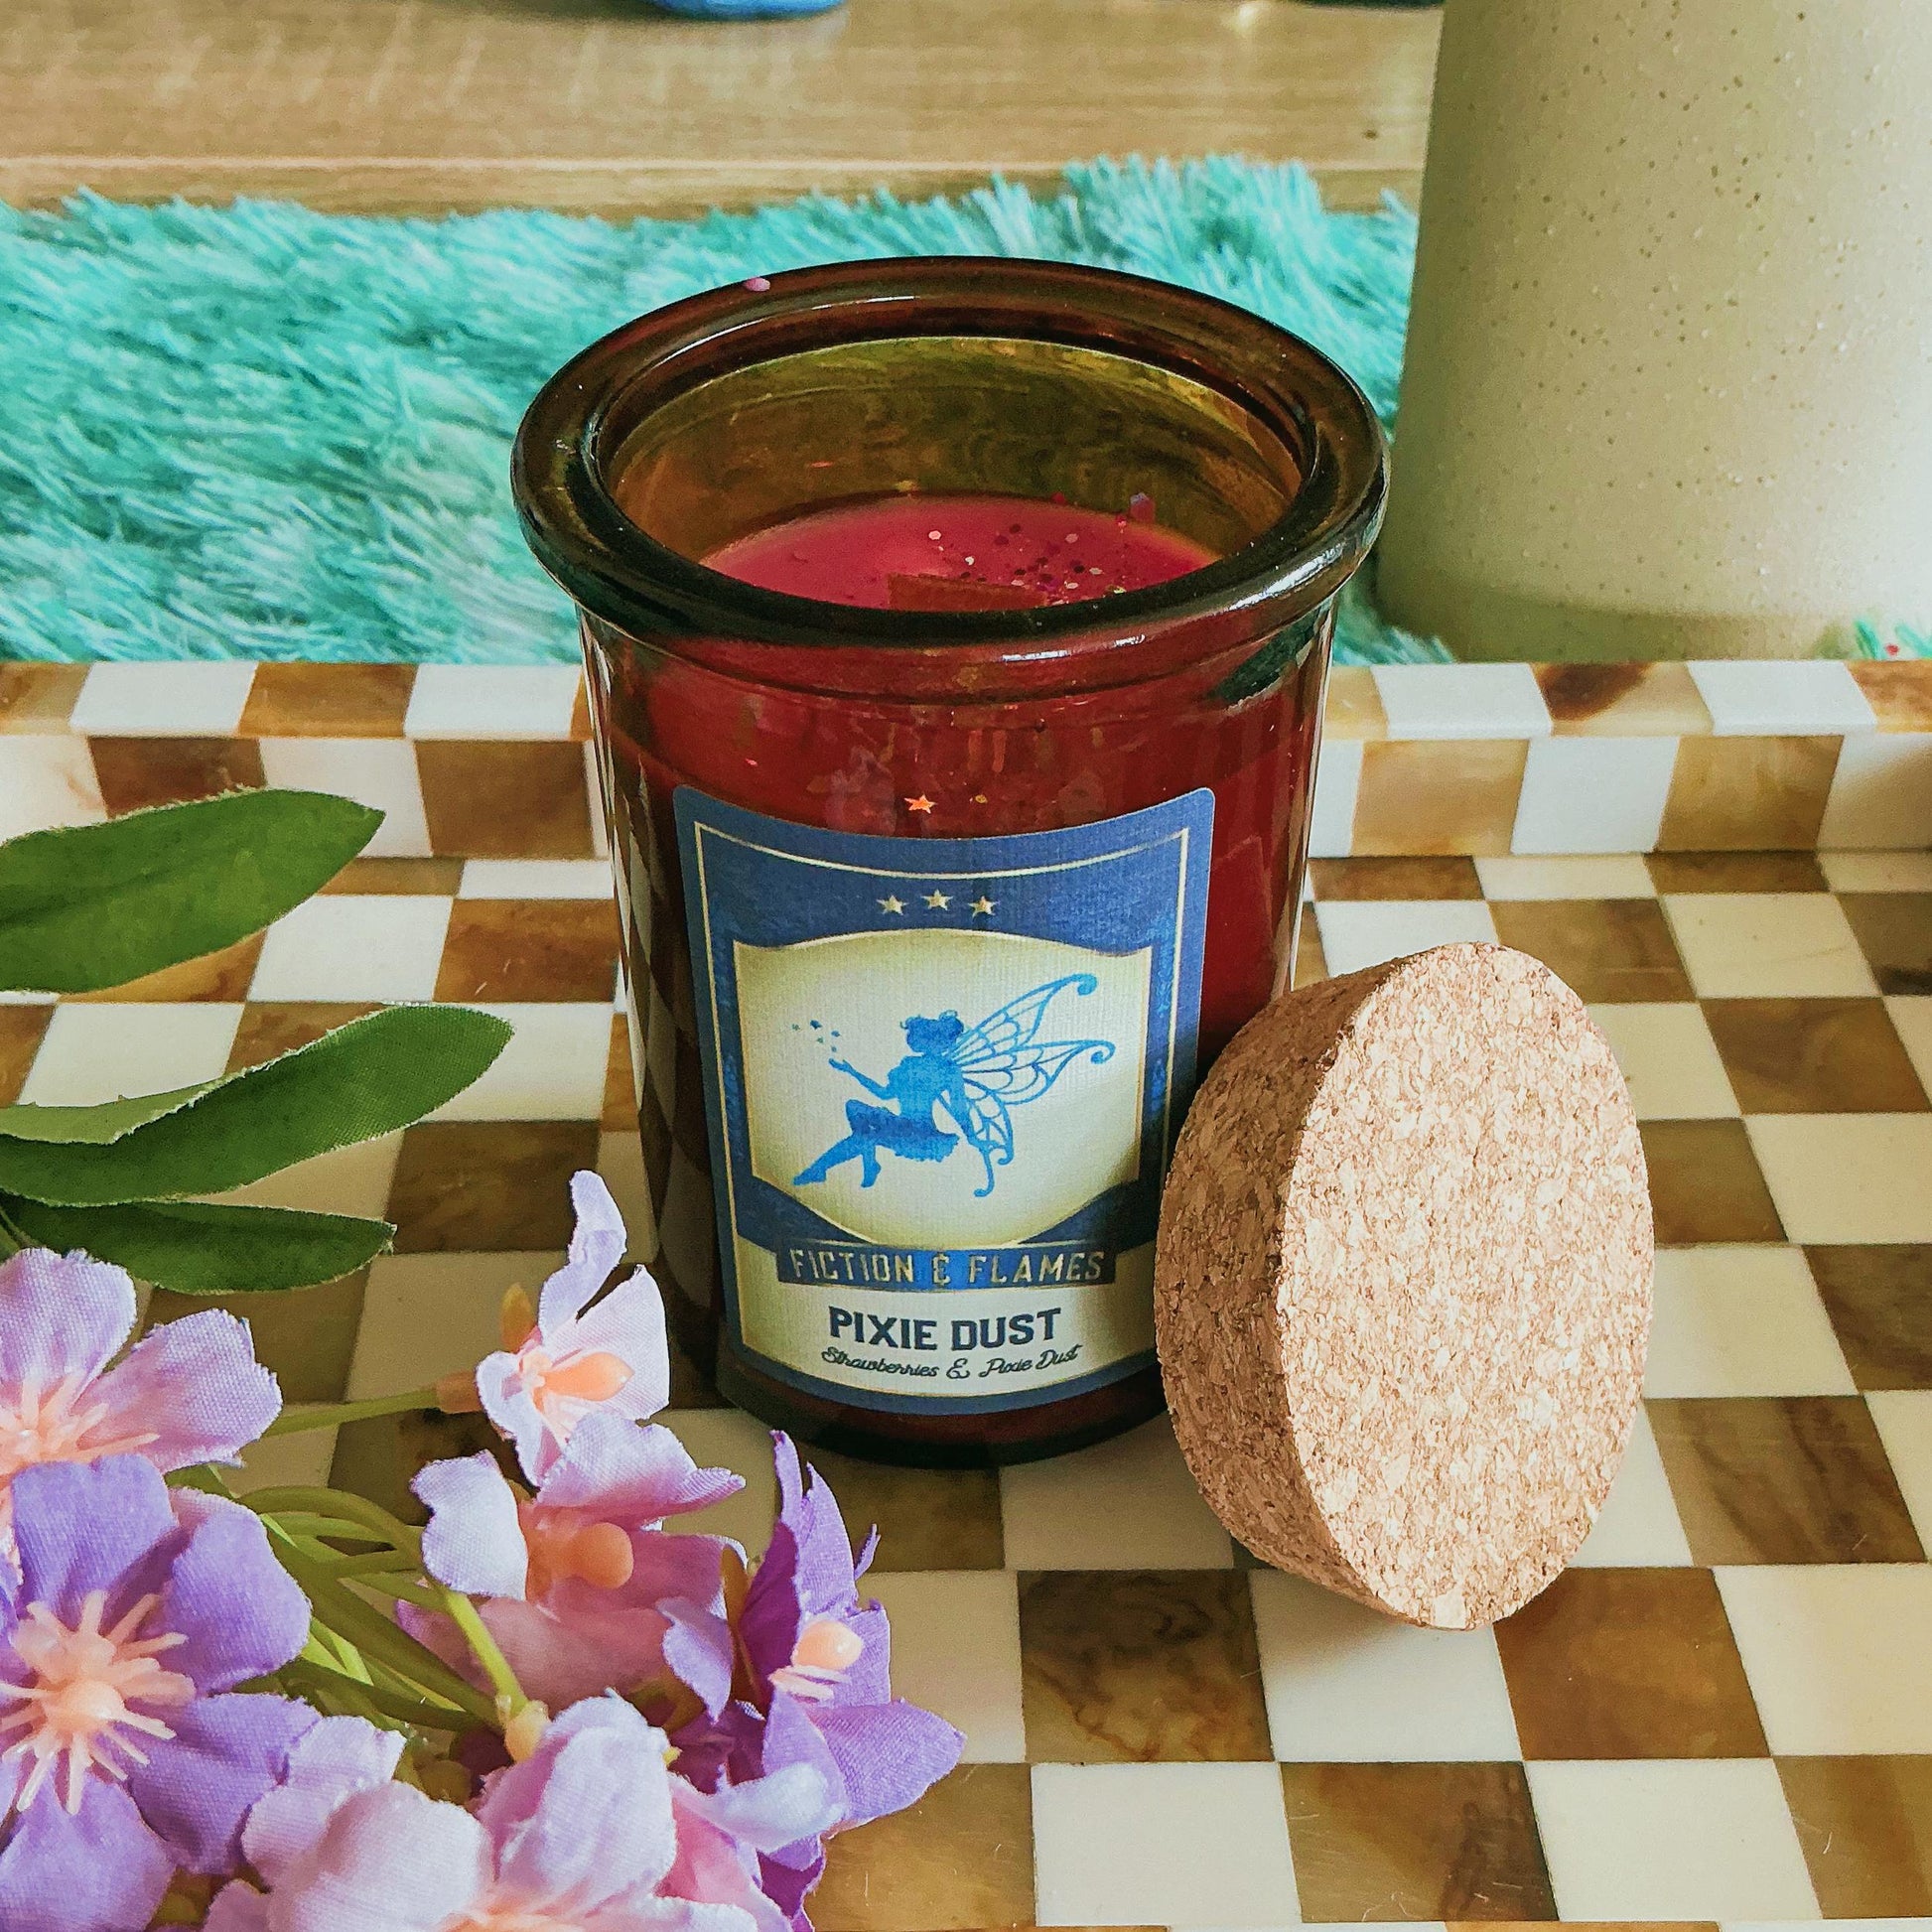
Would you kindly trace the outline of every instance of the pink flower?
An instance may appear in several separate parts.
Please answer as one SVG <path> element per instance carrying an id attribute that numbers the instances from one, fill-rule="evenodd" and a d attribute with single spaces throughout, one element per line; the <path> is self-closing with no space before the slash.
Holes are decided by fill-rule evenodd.
<path id="1" fill-rule="evenodd" d="M 527 1476 L 539 1481 L 556 1461 L 573 1431 L 592 1413 L 604 1412 L 632 1422 L 645 1420 L 665 1406 L 669 1392 L 669 1366 L 662 1302 L 652 1278 L 642 1269 L 590 1307 L 622 1256 L 626 1238 L 621 1218 L 602 1178 L 588 1171 L 575 1173 L 570 1186 L 578 1220 L 564 1267 L 548 1279 L 541 1292 L 534 1324 L 520 1341 L 484 1358 L 477 1370 L 478 1395 L 490 1420 L 514 1445 Z"/>
<path id="2" fill-rule="evenodd" d="M 706 1796 L 670 1774 L 667 1739 L 621 1701 L 607 1697 L 578 1704 L 555 1721 L 530 1758 L 495 1775 L 474 1812 L 431 1800 L 410 1786 L 389 1782 L 350 1796 L 329 1819 L 319 1839 L 286 1866 L 252 1921 L 233 1920 L 222 1932 L 435 1932 L 464 1928 L 550 1932 L 782 1932 L 787 1920 L 759 1887 L 758 1854 L 822 1830 L 832 1814 L 822 1782 L 807 1766 Z"/>
<path id="3" fill-rule="evenodd" d="M 708 1506 L 743 1486 L 731 1470 L 699 1468 L 668 1429 L 636 1426 L 605 1412 L 586 1417 L 531 1497 L 519 1494 L 487 1453 L 429 1464 L 413 1484 L 432 1516 L 424 1537 L 425 1567 L 439 1582 L 481 1598 L 480 1613 L 527 1692 L 555 1708 L 609 1689 L 632 1690 L 665 1672 L 666 1601 L 712 1609 L 721 1607 L 721 1538 L 663 1533 L 664 1517 Z M 467 1644 L 449 1620 L 403 1604 L 398 1611 L 407 1628 L 458 1667 L 476 1672 Z"/>
<path id="4" fill-rule="evenodd" d="M 13 1477 L 26 1468 L 45 1463 L 90 1463 L 118 1453 L 138 1454 L 163 1472 L 209 1460 L 231 1461 L 278 1414 L 281 1402 L 273 1377 L 256 1363 L 247 1325 L 221 1311 L 205 1311 L 155 1328 L 111 1371 L 105 1368 L 134 1326 L 138 1309 L 128 1273 L 77 1252 L 66 1256 L 31 1248 L 0 1263 L 0 1512 L 6 1511 Z"/>
<path id="5" fill-rule="evenodd" d="M 282 1781 L 258 1799 L 248 1814 L 240 1845 L 248 1865 L 269 1885 L 277 1884 L 294 1863 L 312 1851 L 340 1806 L 357 1793 L 388 1783 L 402 1752 L 403 1737 L 352 1717 L 327 1717 L 318 1721 L 291 1748 Z M 225 1886 L 215 1898 L 206 1919 L 206 1932 L 265 1932 L 269 1900 L 252 1886 L 238 1881 Z"/>

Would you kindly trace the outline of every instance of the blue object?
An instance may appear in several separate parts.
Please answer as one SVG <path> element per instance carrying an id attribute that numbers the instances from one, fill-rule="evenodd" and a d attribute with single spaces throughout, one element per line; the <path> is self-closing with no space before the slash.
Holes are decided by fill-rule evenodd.
<path id="1" fill-rule="evenodd" d="M 523 209 L 434 220 L 324 215 L 287 204 L 138 207 L 83 196 L 59 213 L 0 210 L 0 657 L 67 660 L 214 658 L 509 662 L 569 661 L 577 650 L 572 611 L 526 552 L 505 485 L 509 440 L 527 400 L 564 359 L 625 318 L 703 289 L 806 263 L 923 253 L 1032 256 L 1102 264 L 1178 282 L 1240 303 L 1302 334 L 1344 363 L 1388 421 L 1394 409 L 1415 234 L 1414 216 L 1392 202 L 1374 213 L 1328 213 L 1303 169 L 1212 159 L 1183 165 L 1096 162 L 1069 169 L 1062 192 L 1043 199 L 1001 181 L 964 197 L 907 204 L 884 194 L 849 204 L 820 198 L 690 221 L 610 222 Z M 1386 628 L 1351 585 L 1339 619 L 1343 661 L 1433 660 L 1441 649 Z"/>
<path id="2" fill-rule="evenodd" d="M 826 12 L 841 4 L 843 0 L 651 0 L 651 4 L 668 13 L 685 18 L 713 21 L 801 17 Z"/>
<path id="3" fill-rule="evenodd" d="M 916 1413 L 981 1414 L 1067 1398 L 1142 1370 L 1153 1360 L 1142 1316 L 1163 1177 L 1194 1074 L 1214 795 L 1207 789 L 1079 828 L 990 837 L 891 837 L 833 831 L 770 819 L 682 787 L 674 795 L 692 953 L 726 1314 L 737 1350 L 778 1380 L 840 1402 Z"/>

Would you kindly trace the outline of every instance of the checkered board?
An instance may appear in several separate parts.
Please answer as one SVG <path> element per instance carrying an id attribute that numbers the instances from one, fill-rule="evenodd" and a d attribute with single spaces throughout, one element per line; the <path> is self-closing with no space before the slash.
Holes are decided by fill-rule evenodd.
<path id="1" fill-rule="evenodd" d="M 820 1457 L 854 1523 L 884 1530 L 874 1587 L 893 1614 L 897 1686 L 966 1732 L 966 1763 L 911 1812 L 841 1839 L 814 1912 L 822 1932 L 918 1932 L 1017 1925 L 1265 1927 L 1355 1920 L 1781 1920 L 1932 1914 L 1932 854 L 1756 853 L 1319 861 L 1299 968 L 1304 981 L 1444 940 L 1498 939 L 1546 958 L 1588 1001 L 1623 1062 L 1645 1130 L 1661 1248 L 1646 1410 L 1614 1493 L 1574 1569 L 1495 1631 L 1451 1634 L 1399 1627 L 1249 1560 L 1200 1503 L 1164 1423 L 1074 1456 L 991 1475 L 893 1470 Z M 246 1190 L 250 1198 L 389 1216 L 397 1249 L 348 1282 L 245 1309 L 291 1401 L 362 1397 L 419 1385 L 489 1347 L 501 1289 L 542 1279 L 567 1237 L 567 1174 L 594 1164 L 610 1178 L 645 1255 L 651 1246 L 623 1027 L 615 1016 L 616 926 L 601 860 L 366 859 L 261 939 L 104 999 L 0 1006 L 0 1097 L 67 1103 L 180 1085 L 289 1047 L 380 999 L 466 999 L 506 1016 L 517 1034 L 495 1068 L 433 1121 Z M 415 1465 L 477 1445 L 475 1419 L 408 1417 L 266 1446 L 249 1480 L 326 1475 L 402 1507 Z M 772 1503 L 763 1432 L 680 1367 L 669 1420 L 697 1454 L 751 1478 L 713 1525 L 759 1544 Z"/>

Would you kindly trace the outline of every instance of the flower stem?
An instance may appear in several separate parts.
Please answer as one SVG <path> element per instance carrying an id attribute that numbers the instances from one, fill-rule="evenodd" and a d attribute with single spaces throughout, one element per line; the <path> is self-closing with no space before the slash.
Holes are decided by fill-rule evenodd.
<path id="1" fill-rule="evenodd" d="M 339 1521 L 354 1526 L 356 1533 L 387 1544 L 414 1565 L 421 1563 L 421 1532 L 369 1500 L 345 1491 L 320 1487 L 289 1485 L 254 1489 L 238 1499 L 263 1518 L 277 1519 L 285 1512 L 293 1516 Z"/>
<path id="2" fill-rule="evenodd" d="M 460 1727 L 464 1715 L 456 1710 L 401 1696 L 314 1662 L 299 1660 L 284 1667 L 279 1675 L 295 1689 L 358 1703 L 391 1721 L 419 1729 L 452 1730 Z"/>
<path id="3" fill-rule="evenodd" d="M 342 1425 L 361 1420 L 414 1411 L 434 1410 L 439 1407 L 438 1392 L 433 1386 L 398 1394 L 349 1402 L 309 1406 L 294 1410 L 286 1410 L 263 1432 L 265 1438 Z"/>
<path id="4" fill-rule="evenodd" d="M 521 1709 L 528 1699 L 496 1641 L 483 1623 L 470 1596 L 438 1584 L 437 1590 L 444 1607 L 466 1639 L 499 1700 L 505 1701 L 510 1715 Z"/>
<path id="5" fill-rule="evenodd" d="M 276 1557 L 309 1596 L 313 1615 L 335 1638 L 350 1641 L 365 1660 L 384 1667 L 397 1678 L 447 1702 L 485 1724 L 495 1723 L 494 1705 L 381 1612 L 328 1575 L 320 1565 L 283 1536 Z"/>

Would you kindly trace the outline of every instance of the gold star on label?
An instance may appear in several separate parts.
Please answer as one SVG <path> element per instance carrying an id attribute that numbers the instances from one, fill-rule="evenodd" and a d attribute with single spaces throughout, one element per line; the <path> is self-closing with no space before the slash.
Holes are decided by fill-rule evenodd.
<path id="1" fill-rule="evenodd" d="M 904 909 L 904 902 L 896 896 L 888 896 L 878 901 L 883 912 L 890 914 L 901 914 Z"/>
<path id="2" fill-rule="evenodd" d="M 983 895 L 972 903 L 972 911 L 977 916 L 990 916 L 995 908 L 995 902 Z"/>
<path id="3" fill-rule="evenodd" d="M 926 895 L 924 902 L 927 907 L 934 909 L 947 909 L 950 904 L 950 897 L 936 890 Z"/>
<path id="4" fill-rule="evenodd" d="M 907 810 L 916 813 L 929 814 L 934 808 L 935 802 L 928 796 L 922 793 L 916 797 L 908 797 L 903 801 Z"/>

